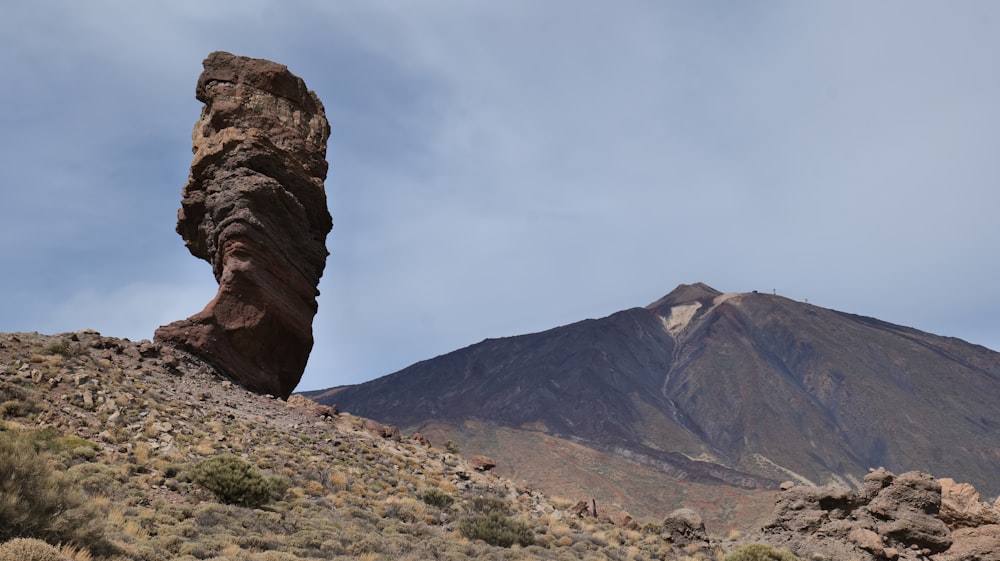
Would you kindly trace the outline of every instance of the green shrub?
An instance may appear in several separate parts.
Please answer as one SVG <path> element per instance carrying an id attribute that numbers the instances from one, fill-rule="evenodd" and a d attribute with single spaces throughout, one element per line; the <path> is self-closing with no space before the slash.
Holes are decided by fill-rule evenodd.
<path id="1" fill-rule="evenodd" d="M 41 540 L 30 538 L 19 538 L 0 544 L 0 561 L 62 561 L 62 557 L 56 548 Z"/>
<path id="2" fill-rule="evenodd" d="M 442 509 L 447 509 L 453 504 L 455 500 L 453 496 L 435 487 L 425 489 L 419 494 L 419 498 L 426 504 Z"/>
<path id="3" fill-rule="evenodd" d="M 768 545 L 757 543 L 752 543 L 740 546 L 725 556 L 724 561 L 799 561 L 799 558 L 785 550 L 780 550 Z"/>
<path id="4" fill-rule="evenodd" d="M 482 540 L 489 544 L 502 547 L 509 547 L 516 543 L 525 546 L 531 545 L 535 542 L 533 532 L 527 524 L 511 517 L 512 512 L 510 506 L 506 502 L 499 498 L 491 496 L 476 497 L 471 503 L 468 514 L 459 521 L 459 531 L 467 538 L 473 540 Z"/>
<path id="5" fill-rule="evenodd" d="M 215 494 L 217 498 L 226 503 L 251 508 L 258 508 L 269 502 L 277 489 L 272 487 L 255 466 L 233 454 L 223 454 L 200 462 L 195 468 L 193 474 L 193 481 Z"/>
<path id="6" fill-rule="evenodd" d="M 28 404 L 22 401 L 10 400 L 0 404 L 0 417 L 17 417 L 24 416 L 28 410 Z"/>
<path id="7" fill-rule="evenodd" d="M 473 540 L 482 540 L 489 544 L 502 547 L 509 547 L 515 543 L 525 546 L 532 545 L 534 541 L 534 535 L 529 526 L 522 522 L 495 512 L 490 514 L 472 514 L 462 519 L 459 524 L 459 530 L 467 538 Z"/>
<path id="8" fill-rule="evenodd" d="M 50 462 L 50 455 L 38 449 L 37 435 L 27 431 L 2 431 L 0 435 L 0 542 L 16 538 L 39 538 L 55 543 L 71 543 L 92 549 L 106 548 L 103 538 L 103 528 L 98 511 L 86 504 L 84 496 L 67 475 L 54 470 Z"/>

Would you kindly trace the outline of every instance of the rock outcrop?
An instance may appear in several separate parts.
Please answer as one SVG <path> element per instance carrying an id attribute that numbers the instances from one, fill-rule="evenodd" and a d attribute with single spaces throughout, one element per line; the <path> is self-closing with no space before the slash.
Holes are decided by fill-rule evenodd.
<path id="1" fill-rule="evenodd" d="M 858 491 L 834 485 L 820 487 L 795 486 L 787 489 L 780 495 L 772 518 L 764 526 L 760 534 L 750 538 L 788 549 L 803 559 L 818 556 L 828 559 L 888 560 L 932 558 L 936 561 L 1000 561 L 1000 512 L 994 506 L 980 500 L 978 492 L 970 485 L 947 479 L 936 480 L 928 474 L 914 471 L 896 476 L 882 468 L 868 474 Z"/>
<path id="2" fill-rule="evenodd" d="M 859 490 L 833 485 L 818 487 L 797 486 L 783 492 L 779 497 L 773 517 L 763 528 L 762 541 L 788 549 L 802 558 L 821 555 L 838 559 L 916 559 L 947 551 L 953 542 L 950 529 L 938 516 L 942 502 L 941 485 L 927 473 L 909 472 L 897 476 L 880 468 L 868 474 Z"/>
<path id="3" fill-rule="evenodd" d="M 204 71 L 197 82 L 196 97 L 205 104 L 193 133 L 194 158 L 178 216 L 177 230 L 192 254 L 211 263 L 219 288 L 215 297 L 200 313 L 157 329 L 154 340 L 183 349 L 207 361 L 250 391 L 287 398 L 300 380 L 313 345 L 312 321 L 317 309 L 317 287 L 328 253 L 324 242 L 332 226 L 323 185 L 328 167 L 324 154 L 330 130 L 321 102 L 302 80 L 277 63 L 215 51 L 204 62 Z"/>
<path id="4" fill-rule="evenodd" d="M 671 512 L 662 523 L 662 534 L 666 536 L 672 544 L 680 546 L 696 545 L 707 547 L 709 543 L 709 539 L 704 522 L 699 513 L 689 508 L 682 508 Z"/>

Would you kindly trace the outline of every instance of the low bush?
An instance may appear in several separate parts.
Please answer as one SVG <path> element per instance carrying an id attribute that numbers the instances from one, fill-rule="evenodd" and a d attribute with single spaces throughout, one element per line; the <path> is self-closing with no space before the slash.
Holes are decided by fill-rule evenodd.
<path id="1" fill-rule="evenodd" d="M 53 469 L 49 454 L 38 449 L 38 437 L 27 431 L 2 431 L 0 435 L 0 542 L 16 538 L 39 538 L 55 543 L 70 543 L 93 549 L 105 548 L 103 537 L 103 526 L 96 508 L 86 504 L 84 496 L 68 476 Z"/>
<path id="2" fill-rule="evenodd" d="M 778 549 L 768 545 L 757 543 L 753 543 L 740 546 L 729 553 L 725 556 L 724 561 L 799 561 L 799 558 L 787 551 Z"/>
<path id="3" fill-rule="evenodd" d="M 426 504 L 442 509 L 446 509 L 452 506 L 455 500 L 453 496 L 435 487 L 425 489 L 419 493 L 419 498 Z"/>
<path id="4" fill-rule="evenodd" d="M 532 530 L 527 524 L 498 513 L 490 514 L 472 514 L 462 519 L 459 524 L 459 530 L 467 538 L 473 540 L 481 540 L 489 544 L 502 547 L 509 547 L 516 543 L 525 546 L 531 545 L 535 542 Z"/>
<path id="5" fill-rule="evenodd" d="M 0 561 L 62 561 L 63 558 L 56 548 L 41 540 L 30 538 L 19 538 L 0 544 Z"/>
<path id="6" fill-rule="evenodd" d="M 269 502 L 275 494 L 283 494 L 287 489 L 285 479 L 275 478 L 270 481 L 264 477 L 257 468 L 245 460 L 232 454 L 224 454 L 201 461 L 194 469 L 192 478 L 194 482 L 210 491 L 225 503 L 251 508 L 258 508 Z"/>
<path id="7" fill-rule="evenodd" d="M 525 546 L 531 545 L 535 542 L 533 532 L 527 524 L 511 517 L 511 508 L 506 502 L 499 498 L 490 496 L 482 496 L 472 500 L 467 515 L 459 521 L 459 531 L 467 538 L 473 540 L 481 540 L 491 545 L 503 547 L 510 547 L 516 543 Z"/>

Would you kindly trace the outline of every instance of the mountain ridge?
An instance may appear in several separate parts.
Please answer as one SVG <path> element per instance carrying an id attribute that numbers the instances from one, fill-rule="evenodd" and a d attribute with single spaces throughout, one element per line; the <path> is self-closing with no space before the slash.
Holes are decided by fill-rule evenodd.
<path id="1" fill-rule="evenodd" d="M 994 496 L 1000 489 L 995 470 L 1000 466 L 1000 441 L 993 430 L 1000 422 L 989 397 L 1000 393 L 1000 354 L 977 345 L 864 316 L 832 310 L 771 294 L 754 292 L 724 293 L 702 283 L 682 285 L 651 304 L 530 334 L 491 339 L 430 359 L 365 384 L 309 393 L 313 399 L 414 430 L 431 421 L 458 424 L 468 419 L 519 429 L 530 428 L 654 465 L 657 458 L 688 479 L 771 488 L 786 478 L 818 485 L 832 480 L 857 487 L 868 469 L 884 466 L 897 472 L 912 469 L 952 473 Z M 943 452 L 954 442 L 964 443 L 960 449 Z"/>

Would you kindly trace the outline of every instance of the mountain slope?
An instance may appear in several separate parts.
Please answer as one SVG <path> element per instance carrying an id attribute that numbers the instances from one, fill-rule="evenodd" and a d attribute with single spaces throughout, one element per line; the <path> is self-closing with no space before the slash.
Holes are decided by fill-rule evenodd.
<path id="1" fill-rule="evenodd" d="M 603 519 L 573 513 L 575 499 L 551 499 L 474 466 L 470 460 L 420 441 L 386 433 L 381 425 L 292 396 L 287 402 L 253 393 L 226 380 L 213 367 L 191 355 L 147 341 L 134 342 L 82 331 L 51 336 L 34 333 L 0 333 L 0 466 L 0 550 L 8 537 L 35 536 L 63 545 L 67 559 L 121 561 L 265 561 L 479 559 L 531 560 L 620 559 L 627 548 L 630 559 L 689 559 L 690 550 L 666 540 L 658 523 L 667 512 L 658 512 L 655 520 L 616 524 L 619 513 L 602 508 Z M 271 497 L 259 508 L 224 503 L 197 476 L 204 463 L 231 455 L 266 475 Z M 235 495 L 246 491 L 246 472 L 221 470 L 215 473 Z M 694 559 L 720 558 L 720 544 L 698 546 Z M 58 483 L 61 494 L 41 493 L 25 482 Z M 512 528 L 520 528 L 518 547 L 497 543 Z M 39 526 L 51 522 L 72 531 L 70 540 Z M 59 507 L 47 511 L 36 507 L 47 498 Z M 3 559 L 26 559 L 24 555 L 0 551 Z"/>
<path id="2" fill-rule="evenodd" d="M 992 495 L 1000 492 L 1000 417 L 992 401 L 1000 394 L 1000 355 L 986 348 L 873 319 L 830 310 L 769 294 L 721 293 L 701 283 L 681 286 L 654 304 L 533 334 L 489 340 L 415 365 L 369 383 L 312 394 L 316 400 L 337 404 L 354 413 L 411 428 L 434 422 L 457 426 L 469 419 L 567 438 L 651 466 L 680 479 L 749 487 L 770 487 L 783 478 L 819 483 L 832 479 L 856 482 L 872 466 L 898 471 L 914 469 L 953 474 Z"/>

